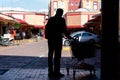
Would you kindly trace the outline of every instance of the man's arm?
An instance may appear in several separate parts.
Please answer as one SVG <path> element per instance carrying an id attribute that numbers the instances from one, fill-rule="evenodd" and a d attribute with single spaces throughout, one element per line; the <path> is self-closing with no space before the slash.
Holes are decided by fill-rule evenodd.
<path id="1" fill-rule="evenodd" d="M 63 32 L 67 38 L 72 39 L 72 36 L 71 38 L 69 31 L 68 33 L 67 26 L 64 18 L 63 21 L 64 23 L 63 28 Z"/>
<path id="2" fill-rule="evenodd" d="M 48 30 L 50 29 L 48 29 L 50 25 L 50 19 L 49 19 L 45 26 L 45 33 L 44 31 L 45 35 L 45 38 L 48 39 Z"/>

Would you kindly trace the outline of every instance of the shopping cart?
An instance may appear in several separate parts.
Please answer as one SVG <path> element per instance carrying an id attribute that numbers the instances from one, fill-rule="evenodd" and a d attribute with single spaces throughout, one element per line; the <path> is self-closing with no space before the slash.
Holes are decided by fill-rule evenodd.
<path id="1" fill-rule="evenodd" d="M 95 74 L 95 69 L 93 65 L 86 63 L 84 61 L 85 58 L 90 58 L 95 56 L 95 47 L 94 43 L 88 42 L 79 42 L 79 41 L 75 39 L 71 39 L 70 41 L 69 39 L 70 43 L 71 50 L 72 56 L 70 62 L 67 62 L 66 67 L 67 73 L 69 76 L 69 70 L 70 68 L 73 69 L 73 76 L 75 76 L 76 71 L 83 69 L 84 70 L 89 70 L 90 72 L 90 74 Z"/>

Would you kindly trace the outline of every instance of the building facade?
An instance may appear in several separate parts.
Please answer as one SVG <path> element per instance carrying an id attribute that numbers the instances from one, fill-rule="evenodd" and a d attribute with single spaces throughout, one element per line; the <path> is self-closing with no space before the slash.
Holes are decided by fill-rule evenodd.
<path id="1" fill-rule="evenodd" d="M 93 10 L 97 11 L 101 9 L 101 0 L 81 0 L 81 7 L 84 8 L 91 10 Z"/>
<path id="2" fill-rule="evenodd" d="M 19 11 L 4 11 L 1 13 L 7 14 L 14 17 L 15 18 L 20 19 L 27 22 L 28 24 L 35 27 L 36 28 L 43 28 L 45 24 L 46 17 L 45 14 L 35 12 L 31 12 Z"/>
<path id="3" fill-rule="evenodd" d="M 50 0 L 50 7 L 49 5 L 50 9 L 49 7 L 50 14 L 50 17 L 55 15 L 55 13 L 57 9 L 58 8 L 62 8 L 64 11 L 64 15 L 67 11 L 68 13 L 68 0 Z"/>
<path id="4" fill-rule="evenodd" d="M 73 12 L 80 8 L 81 2 L 80 4 L 81 0 L 69 0 L 68 5 L 68 12 Z"/>
<path id="5" fill-rule="evenodd" d="M 81 8 L 85 8 L 92 11 L 99 11 L 101 8 L 101 0 L 50 0 L 49 10 L 50 12 L 50 16 L 53 16 L 55 13 L 57 8 L 62 8 L 64 10 L 64 14 L 68 12 L 74 12 L 78 9 Z"/>

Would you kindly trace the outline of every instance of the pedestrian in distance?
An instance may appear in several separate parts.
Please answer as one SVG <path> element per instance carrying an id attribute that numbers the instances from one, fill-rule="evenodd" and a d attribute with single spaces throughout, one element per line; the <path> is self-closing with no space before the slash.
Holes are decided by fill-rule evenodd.
<path id="1" fill-rule="evenodd" d="M 52 17 L 50 17 L 45 27 L 45 38 L 47 39 L 48 43 L 48 76 L 50 77 L 54 77 L 52 76 L 57 77 L 61 78 L 59 77 L 64 77 L 64 73 L 63 75 L 60 71 L 60 61 L 61 57 L 62 45 L 62 38 L 64 34 L 67 38 L 71 39 L 67 30 L 65 19 L 62 17 L 63 13 L 63 9 L 59 8 L 58 8 L 55 15 Z"/>

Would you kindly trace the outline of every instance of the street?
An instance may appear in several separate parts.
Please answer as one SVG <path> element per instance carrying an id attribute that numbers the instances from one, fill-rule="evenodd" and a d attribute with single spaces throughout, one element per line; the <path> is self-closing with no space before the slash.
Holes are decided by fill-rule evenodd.
<path id="1" fill-rule="evenodd" d="M 31 42 L 19 45 L 11 46 L 2 46 L 4 47 L 0 46 L 0 55 L 12 55 L 15 56 L 13 55 L 22 56 L 30 56 L 43 57 L 47 57 L 48 48 L 47 45 L 47 41 L 45 40 L 41 40 L 38 42 Z M 69 57 L 71 55 L 70 52 L 69 50 L 68 52 L 68 47 L 64 48 L 66 47 L 63 48 L 62 56 L 67 57 Z"/>

